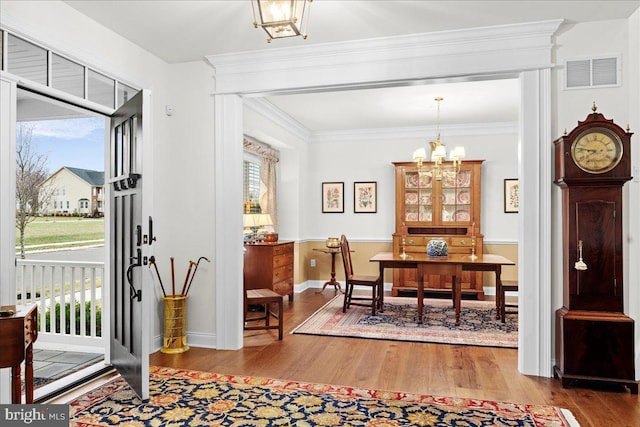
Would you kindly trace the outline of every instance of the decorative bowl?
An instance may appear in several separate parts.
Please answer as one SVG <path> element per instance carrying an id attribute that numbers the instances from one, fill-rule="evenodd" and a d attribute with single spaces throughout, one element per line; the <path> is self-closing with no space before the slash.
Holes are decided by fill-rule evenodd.
<path id="1" fill-rule="evenodd" d="M 448 245 L 445 239 L 440 237 L 435 237 L 430 240 L 427 245 L 427 255 L 430 257 L 444 257 L 448 256 Z"/>
<path id="2" fill-rule="evenodd" d="M 265 236 L 265 242 L 271 242 L 269 243 L 277 242 L 278 240 L 278 234 L 276 233 L 266 233 Z"/>
<path id="3" fill-rule="evenodd" d="M 326 247 L 331 248 L 336 248 L 340 247 L 340 242 L 339 238 L 335 237 L 331 237 L 326 239 Z"/>

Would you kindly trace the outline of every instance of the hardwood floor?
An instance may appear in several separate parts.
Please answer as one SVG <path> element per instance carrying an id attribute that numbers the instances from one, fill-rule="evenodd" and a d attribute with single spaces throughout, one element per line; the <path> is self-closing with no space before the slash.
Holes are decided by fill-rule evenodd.
<path id="1" fill-rule="evenodd" d="M 296 295 L 295 303 L 285 302 L 285 335 L 282 341 L 277 341 L 277 331 L 245 331 L 245 346 L 239 351 L 224 351 L 192 347 L 188 352 L 176 356 L 158 352 L 151 355 L 150 363 L 154 365 L 241 375 L 259 376 L 292 380 L 411 392 L 416 393 L 558 406 L 570 410 L 582 427 L 594 426 L 605 427 L 640 426 L 640 398 L 623 389 L 602 387 L 597 390 L 590 388 L 561 388 L 559 380 L 521 375 L 517 369 L 517 350 L 513 349 L 373 340 L 288 334 L 291 330 L 333 297 L 335 293 L 329 288 L 319 295 L 312 289 Z"/>

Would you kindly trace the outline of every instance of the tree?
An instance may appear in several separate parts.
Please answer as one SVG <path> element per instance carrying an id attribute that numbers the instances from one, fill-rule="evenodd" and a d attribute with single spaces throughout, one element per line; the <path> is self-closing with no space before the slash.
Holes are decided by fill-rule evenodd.
<path id="1" fill-rule="evenodd" d="M 19 233 L 20 253 L 21 258 L 25 259 L 24 242 L 26 226 L 38 216 L 43 206 L 47 205 L 53 193 L 53 188 L 49 185 L 43 185 L 49 174 L 46 166 L 48 158 L 45 154 L 39 153 L 33 148 L 32 139 L 35 124 L 19 123 L 17 128 L 16 151 L 16 227 Z"/>

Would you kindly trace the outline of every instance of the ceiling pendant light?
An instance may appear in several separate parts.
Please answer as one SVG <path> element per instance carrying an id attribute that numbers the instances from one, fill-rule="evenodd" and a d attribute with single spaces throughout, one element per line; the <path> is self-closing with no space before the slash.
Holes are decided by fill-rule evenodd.
<path id="1" fill-rule="evenodd" d="M 426 158 L 426 149 L 421 147 L 415 150 L 413 154 L 413 159 L 417 164 L 418 170 L 420 174 L 428 174 L 437 180 L 442 180 L 443 173 L 447 173 L 443 166 L 443 162 L 446 158 L 446 147 L 441 143 L 440 134 L 440 103 L 443 99 L 441 96 L 434 99 L 437 103 L 437 136 L 435 142 L 430 142 L 431 154 L 431 161 L 433 164 L 433 171 L 423 171 L 423 163 Z M 462 160 L 465 156 L 465 149 L 461 146 L 457 146 L 449 153 L 449 159 L 452 163 L 452 169 L 453 173 L 458 173 L 462 164 Z"/>
<path id="2" fill-rule="evenodd" d="M 311 0 L 251 0 L 254 18 L 254 28 L 263 28 L 268 35 L 267 40 L 270 43 L 272 39 L 301 36 L 305 39 L 307 38 L 306 30 L 310 8 Z"/>

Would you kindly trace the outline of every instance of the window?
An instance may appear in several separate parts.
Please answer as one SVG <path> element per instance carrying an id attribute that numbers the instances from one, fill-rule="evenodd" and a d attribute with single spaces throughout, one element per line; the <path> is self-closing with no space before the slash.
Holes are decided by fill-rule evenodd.
<path id="1" fill-rule="evenodd" d="M 10 34 L 8 38 L 8 57 L 6 66 L 8 72 L 35 82 L 45 85 L 47 85 L 47 67 L 48 69 L 47 51 L 42 48 L 15 36 Z"/>
<path id="2" fill-rule="evenodd" d="M 68 200 L 66 203 L 66 208 L 69 209 L 70 207 L 70 203 Z"/>
<path id="3" fill-rule="evenodd" d="M 244 212 L 247 213 L 260 213 L 259 199 L 260 193 L 260 164 L 258 160 L 244 160 L 243 169 L 243 190 Z"/>
<path id="4" fill-rule="evenodd" d="M 56 54 L 52 54 L 51 86 L 56 89 L 66 92 L 81 98 L 84 98 L 84 67 L 77 63 L 62 57 Z"/>
<path id="5" fill-rule="evenodd" d="M 78 98 L 88 100 L 113 109 L 117 101 L 117 108 L 136 94 L 138 90 L 111 77 L 90 68 L 86 65 L 69 59 L 59 54 L 13 34 L 4 29 L 0 28 L 0 70 L 10 72 L 26 80 L 49 86 Z"/>
<path id="6" fill-rule="evenodd" d="M 115 80 L 114 80 L 95 71 L 90 69 L 88 72 L 88 100 L 113 108 L 115 101 L 114 93 L 115 87 Z"/>

